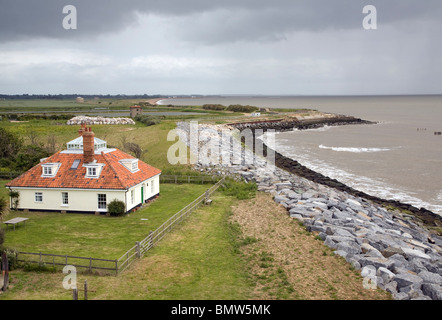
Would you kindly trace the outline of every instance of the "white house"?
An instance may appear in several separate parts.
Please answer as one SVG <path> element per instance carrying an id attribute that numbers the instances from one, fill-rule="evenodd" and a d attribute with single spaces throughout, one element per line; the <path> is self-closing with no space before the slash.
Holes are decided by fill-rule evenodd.
<path id="1" fill-rule="evenodd" d="M 67 150 L 58 152 L 48 158 L 42 159 L 40 163 L 10 182 L 5 186 L 11 190 L 19 192 L 19 201 L 17 209 L 24 210 L 74 212 L 82 212 L 103 213 L 107 212 L 107 204 L 114 199 L 123 201 L 126 206 L 126 212 L 157 196 L 160 191 L 159 178 L 161 171 L 126 153 L 116 148 L 107 148 L 106 141 L 96 138 L 90 128 L 83 125 L 79 132 L 79 137 L 67 143 Z"/>

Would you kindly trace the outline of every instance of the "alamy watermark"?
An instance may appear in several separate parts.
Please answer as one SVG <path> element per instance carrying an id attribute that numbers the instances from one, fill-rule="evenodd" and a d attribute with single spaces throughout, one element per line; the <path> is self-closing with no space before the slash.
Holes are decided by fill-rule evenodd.
<path id="1" fill-rule="evenodd" d="M 361 13 L 366 14 L 362 22 L 362 25 L 365 30 L 376 30 L 377 28 L 377 8 L 373 5 L 365 5 Z"/>
<path id="2" fill-rule="evenodd" d="M 77 28 L 77 10 L 75 6 L 71 5 L 67 5 L 63 7 L 62 13 L 65 15 L 62 21 L 62 25 L 64 29 L 69 30 L 73 29 L 76 30 Z"/>
<path id="3" fill-rule="evenodd" d="M 168 134 L 167 141 L 177 141 L 168 148 L 167 156 L 168 162 L 173 165 L 178 164 L 199 164 L 208 166 L 215 165 L 245 165 L 256 164 L 259 160 L 272 165 L 275 165 L 275 130 L 269 129 L 265 135 L 263 129 L 257 129 L 253 130 L 249 128 L 240 131 L 236 129 L 232 130 L 227 128 L 216 128 L 209 126 L 199 126 L 198 121 L 190 121 L 185 129 L 180 128 L 171 130 Z M 190 154 L 188 156 L 188 146 L 190 150 Z"/>
<path id="4" fill-rule="evenodd" d="M 67 290 L 77 289 L 77 271 L 75 266 L 70 265 L 66 265 L 63 269 L 63 273 L 67 274 L 64 278 L 62 284 L 63 284 L 63 288 Z"/>

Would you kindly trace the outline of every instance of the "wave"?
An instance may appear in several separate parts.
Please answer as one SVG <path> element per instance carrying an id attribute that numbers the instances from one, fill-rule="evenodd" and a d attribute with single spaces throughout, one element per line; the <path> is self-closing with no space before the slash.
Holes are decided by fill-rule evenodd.
<path id="1" fill-rule="evenodd" d="M 437 214 L 442 215 L 442 189 L 436 199 L 432 199 L 431 203 L 421 199 L 417 193 L 410 190 L 406 190 L 399 186 L 393 185 L 382 179 L 369 177 L 362 175 L 358 175 L 349 171 L 332 166 L 326 161 L 311 156 L 308 150 L 302 147 L 295 148 L 282 144 L 278 142 L 275 149 L 282 154 L 297 161 L 301 164 L 314 171 L 339 181 L 355 189 L 383 199 L 395 200 L 412 205 L 418 208 L 423 207 Z"/>
<path id="2" fill-rule="evenodd" d="M 375 152 L 380 152 L 389 151 L 392 149 L 386 148 L 367 148 L 347 147 L 331 147 L 325 146 L 321 144 L 320 146 L 319 144 L 319 148 L 323 149 L 327 149 L 339 152 L 349 152 L 356 153 Z"/>

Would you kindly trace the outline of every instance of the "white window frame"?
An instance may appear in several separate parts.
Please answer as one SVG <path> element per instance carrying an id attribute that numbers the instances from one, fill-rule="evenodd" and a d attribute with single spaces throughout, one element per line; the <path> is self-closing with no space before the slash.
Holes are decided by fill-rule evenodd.
<path id="1" fill-rule="evenodd" d="M 46 164 L 42 164 L 42 173 L 41 177 L 55 177 L 61 164 L 59 163 L 44 163 Z"/>
<path id="2" fill-rule="evenodd" d="M 138 163 L 139 159 L 135 158 L 131 159 L 125 159 L 119 160 L 119 163 L 132 173 L 138 172 L 139 170 Z"/>
<path id="3" fill-rule="evenodd" d="M 131 190 L 131 204 L 134 204 L 135 200 L 135 190 Z"/>
<path id="4" fill-rule="evenodd" d="M 97 194 L 97 205 L 99 210 L 107 209 L 107 195 L 105 194 Z M 101 195 L 101 200 L 100 198 Z M 104 196 L 104 201 L 103 199 Z M 104 208 L 103 206 L 104 203 Z"/>
<path id="5" fill-rule="evenodd" d="M 41 203 L 43 202 L 43 193 L 41 192 L 35 192 L 34 195 L 34 202 Z"/>
<path id="6" fill-rule="evenodd" d="M 95 167 L 87 167 L 87 176 L 92 177 L 96 177 L 97 175 L 97 168 Z"/>
<path id="7" fill-rule="evenodd" d="M 69 196 L 68 192 L 62 192 L 62 206 L 68 206 L 69 204 Z"/>
<path id="8" fill-rule="evenodd" d="M 83 164 L 83 168 L 84 166 L 86 168 L 86 172 L 85 177 L 88 178 L 99 178 L 100 175 L 104 164 L 98 163 L 94 163 L 96 164 Z"/>
<path id="9" fill-rule="evenodd" d="M 43 169 L 43 175 L 45 175 L 52 176 L 52 167 L 50 167 L 44 166 Z"/>

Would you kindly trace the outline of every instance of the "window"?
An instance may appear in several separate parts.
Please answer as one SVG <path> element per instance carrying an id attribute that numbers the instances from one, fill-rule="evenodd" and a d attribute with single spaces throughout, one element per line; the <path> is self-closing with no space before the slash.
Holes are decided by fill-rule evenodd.
<path id="1" fill-rule="evenodd" d="M 133 173 L 138 172 L 139 170 L 138 163 L 138 159 L 121 159 L 123 160 L 119 160 L 119 163 L 123 165 L 126 169 Z"/>
<path id="2" fill-rule="evenodd" d="M 92 164 L 84 164 L 83 167 L 86 167 L 86 173 L 85 177 L 88 178 L 98 178 L 104 165 L 105 164 L 98 163 L 94 163 Z"/>
<path id="3" fill-rule="evenodd" d="M 52 167 L 43 167 L 43 175 L 52 175 Z"/>
<path id="4" fill-rule="evenodd" d="M 61 164 L 59 163 L 45 163 L 43 164 L 42 165 L 42 177 L 55 177 L 59 168 Z"/>
<path id="5" fill-rule="evenodd" d="M 87 170 L 87 175 L 90 176 L 96 176 L 97 174 L 97 168 L 95 167 L 88 167 Z"/>
<path id="6" fill-rule="evenodd" d="M 40 192 L 35 192 L 35 202 L 43 202 L 43 194 Z"/>
<path id="7" fill-rule="evenodd" d="M 155 193 L 154 190 L 155 192 L 154 185 L 154 181 L 151 181 L 151 193 L 154 194 Z"/>
<path id="8" fill-rule="evenodd" d="M 135 202 L 135 198 L 134 200 L 135 196 L 134 190 L 131 190 L 131 202 L 132 204 Z"/>
<path id="9" fill-rule="evenodd" d="M 107 207 L 106 194 L 98 194 L 98 209 L 106 209 Z"/>
<path id="10" fill-rule="evenodd" d="M 62 192 L 62 205 L 67 205 L 69 204 L 69 200 L 68 193 L 66 192 Z"/>
<path id="11" fill-rule="evenodd" d="M 77 169 L 81 160 L 77 159 L 75 159 L 71 167 L 72 171 L 73 170 Z"/>

